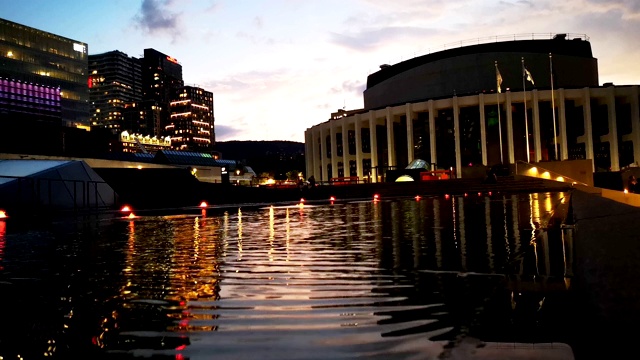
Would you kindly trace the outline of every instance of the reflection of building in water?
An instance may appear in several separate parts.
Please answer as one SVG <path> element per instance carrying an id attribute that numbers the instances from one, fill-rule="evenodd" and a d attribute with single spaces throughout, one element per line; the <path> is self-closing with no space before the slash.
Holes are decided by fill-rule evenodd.
<path id="1" fill-rule="evenodd" d="M 199 217 L 179 217 L 149 222 L 133 220 L 128 223 L 128 235 L 123 273 L 125 281 L 118 300 L 114 300 L 111 313 L 106 314 L 101 326 L 101 332 L 93 338 L 98 347 L 117 349 L 127 342 L 140 348 L 177 349 L 189 344 L 189 337 L 182 335 L 167 336 L 162 333 L 168 331 L 180 332 L 193 330 L 206 331 L 215 330 L 216 326 L 209 323 L 205 325 L 194 325 L 191 320 L 209 320 L 216 316 L 211 314 L 194 314 L 188 310 L 188 302 L 198 300 L 218 300 L 220 291 L 219 262 L 223 251 L 217 231 L 219 219 Z M 158 332 L 156 336 L 142 337 L 121 333 L 139 328 Z M 120 319 L 128 319 L 128 323 L 122 323 Z"/>
<path id="2" fill-rule="evenodd" d="M 565 267 L 564 245 L 558 234 L 550 233 L 541 227 L 564 194 L 560 193 L 505 195 L 487 197 L 459 196 L 445 198 L 435 197 L 386 203 L 373 203 L 373 220 L 381 225 L 375 229 L 380 264 L 385 267 L 400 268 L 410 262 L 417 269 L 491 273 L 503 273 L 515 266 L 517 272 L 535 275 L 563 275 Z M 470 217 L 466 214 L 484 214 Z M 526 223 L 519 220 L 528 219 Z"/>
<path id="3" fill-rule="evenodd" d="M 214 230 L 216 219 L 193 217 L 194 218 L 183 219 L 175 223 L 174 248 L 172 259 L 171 280 L 171 288 L 174 292 L 170 297 L 177 300 L 219 300 L 220 282 L 219 276 L 220 270 L 218 262 L 221 256 L 221 249 L 219 245 L 219 238 Z"/>

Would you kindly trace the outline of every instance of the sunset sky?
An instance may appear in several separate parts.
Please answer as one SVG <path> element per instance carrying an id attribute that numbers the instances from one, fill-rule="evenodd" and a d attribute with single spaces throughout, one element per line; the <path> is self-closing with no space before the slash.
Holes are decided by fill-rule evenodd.
<path id="1" fill-rule="evenodd" d="M 369 74 L 378 70 L 380 64 L 392 64 L 474 39 L 517 34 L 547 34 L 562 33 L 585 34 L 590 38 L 594 55 L 598 59 L 600 83 L 611 82 L 617 85 L 640 84 L 640 0 L 536 0 L 526 1 L 460 0 L 456 1 L 428 0 L 166 0 L 0 0 L 0 17 L 12 21 L 87 43 L 90 55 L 118 49 L 131 56 L 140 57 L 145 48 L 152 48 L 176 58 L 182 65 L 185 84 L 198 86 L 214 93 L 216 140 L 287 140 L 304 142 L 304 130 L 327 119 L 338 108 L 354 109 L 363 107 L 362 94 Z"/>

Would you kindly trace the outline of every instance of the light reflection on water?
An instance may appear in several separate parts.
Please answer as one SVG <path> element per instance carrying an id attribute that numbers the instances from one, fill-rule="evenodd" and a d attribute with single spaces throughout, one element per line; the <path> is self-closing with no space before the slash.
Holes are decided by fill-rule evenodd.
<path id="1" fill-rule="evenodd" d="M 437 197 L 386 201 L 233 209 L 172 216 L 152 216 L 85 223 L 77 227 L 15 232 L 0 227 L 0 280 L 7 289 L 31 300 L 21 304 L 0 303 L 4 309 L 17 307 L 24 315 L 15 321 L 22 323 L 12 333 L 0 332 L 0 357 L 20 353 L 39 358 L 53 340 L 58 346 L 50 355 L 62 357 L 80 353 L 95 356 L 153 355 L 176 359 L 239 358 L 309 359 L 344 358 L 437 358 L 445 343 L 469 335 L 485 341 L 557 341 L 561 316 L 540 318 L 540 310 L 528 306 L 542 295 L 551 303 L 554 295 L 514 292 L 504 274 L 514 274 L 523 279 L 564 277 L 567 259 L 563 241 L 547 236 L 535 243 L 545 218 L 565 194 L 540 194 L 496 195 L 489 197 Z M 20 337 L 20 330 L 35 336 Z"/>

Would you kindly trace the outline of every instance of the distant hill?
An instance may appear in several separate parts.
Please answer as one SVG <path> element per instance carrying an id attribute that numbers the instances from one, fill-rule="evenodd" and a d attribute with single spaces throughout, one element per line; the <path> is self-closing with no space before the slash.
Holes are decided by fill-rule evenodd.
<path id="1" fill-rule="evenodd" d="M 259 175 L 264 172 L 270 173 L 272 176 L 281 177 L 289 171 L 293 170 L 305 173 L 305 161 L 304 154 L 305 144 L 300 142 L 284 141 L 227 141 L 225 142 L 216 142 L 215 150 L 221 154 L 222 159 L 226 159 L 237 160 L 252 168 Z"/>

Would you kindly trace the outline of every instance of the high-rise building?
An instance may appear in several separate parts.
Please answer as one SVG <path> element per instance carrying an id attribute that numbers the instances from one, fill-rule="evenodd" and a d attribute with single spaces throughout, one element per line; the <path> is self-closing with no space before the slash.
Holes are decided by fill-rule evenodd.
<path id="1" fill-rule="evenodd" d="M 60 103 L 60 123 L 67 126 L 86 126 L 89 122 L 88 59 L 87 44 L 6 20 L 0 18 L 0 78 L 12 83 L 3 84 L 2 96 L 9 96 L 9 100 L 18 100 L 0 103 L 0 109 L 3 113 L 10 114 L 19 121 L 26 104 L 30 104 L 29 117 L 39 117 L 38 113 L 42 109 L 42 117 L 38 120 L 58 121 L 56 116 L 51 117 L 52 102 L 56 102 L 56 95 L 45 89 L 59 89 Z"/>
<path id="2" fill-rule="evenodd" d="M 165 127 L 165 134 L 171 137 L 171 142 L 174 149 L 206 152 L 213 150 L 213 142 L 215 138 L 213 130 L 214 126 L 213 105 L 213 93 L 198 87 L 185 86 L 174 91 L 173 99 L 170 103 L 170 118 L 169 122 Z"/>
<path id="3" fill-rule="evenodd" d="M 98 128 L 109 129 L 114 134 L 119 133 L 123 130 L 134 131 L 139 131 L 139 129 L 130 127 L 138 124 L 128 124 L 124 120 L 124 108 L 133 107 L 142 100 L 142 80 L 140 59 L 130 56 L 120 51 L 117 50 L 89 56 L 89 87 L 91 106 L 91 128 Z"/>
<path id="4" fill-rule="evenodd" d="M 147 110 L 151 110 L 151 106 L 156 108 L 153 110 L 159 110 L 160 119 L 159 124 L 147 122 L 152 126 L 159 125 L 159 129 L 154 127 L 153 131 L 147 131 L 151 134 L 160 136 L 165 135 L 173 136 L 173 134 L 163 133 L 163 129 L 169 124 L 169 105 L 172 96 L 175 90 L 180 88 L 184 85 L 182 77 L 182 67 L 176 59 L 153 49 L 144 49 L 144 56 L 142 59 L 142 77 L 143 97 Z M 151 111 L 148 113 L 152 114 L 155 112 Z"/>

